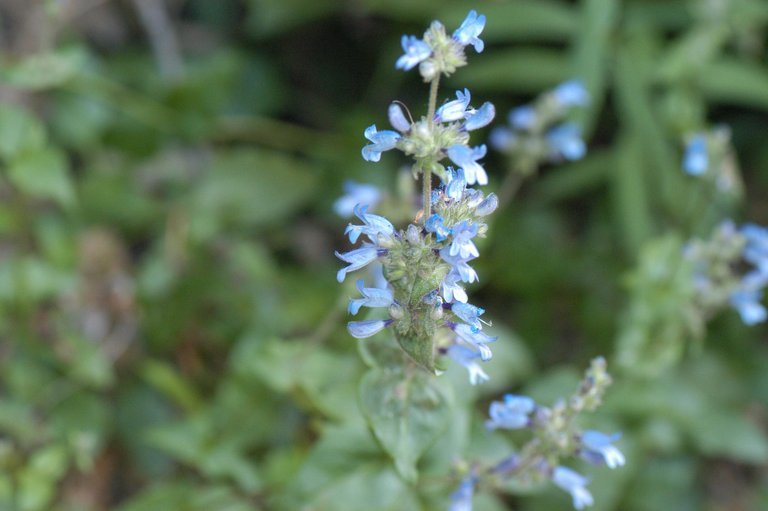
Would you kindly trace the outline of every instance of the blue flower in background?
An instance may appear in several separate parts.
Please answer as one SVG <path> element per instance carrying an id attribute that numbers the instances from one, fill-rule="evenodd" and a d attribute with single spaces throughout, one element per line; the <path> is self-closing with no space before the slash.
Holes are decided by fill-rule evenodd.
<path id="1" fill-rule="evenodd" d="M 472 349 L 466 346 L 455 344 L 447 348 L 447 354 L 451 359 L 465 367 L 468 371 L 470 384 L 475 385 L 489 379 L 489 377 L 476 361 L 481 357 L 479 352 Z"/>
<path id="2" fill-rule="evenodd" d="M 347 326 L 348 332 L 354 337 L 360 339 L 371 337 L 383 329 L 391 324 L 395 320 L 390 319 L 386 320 L 375 320 L 357 321 L 349 322 Z"/>
<path id="3" fill-rule="evenodd" d="M 446 152 L 453 163 L 464 170 L 465 177 L 467 184 L 471 185 L 477 183 L 485 186 L 488 182 L 487 174 L 483 168 L 477 161 L 486 155 L 487 149 L 485 145 L 481 145 L 474 148 L 471 148 L 464 145 L 456 144 L 448 148 Z"/>
<path id="4" fill-rule="evenodd" d="M 486 22 L 486 15 L 478 15 L 475 10 L 470 10 L 467 16 L 458 29 L 454 31 L 453 38 L 464 46 L 471 44 L 478 53 L 482 52 L 484 48 L 484 43 L 479 37 L 483 30 Z"/>
<path id="5" fill-rule="evenodd" d="M 363 279 L 358 279 L 356 283 L 356 287 L 363 297 L 358 299 L 351 299 L 348 306 L 348 312 L 353 315 L 357 314 L 362 306 L 371 308 L 382 307 L 388 307 L 394 303 L 393 293 L 390 289 L 370 288 L 365 288 Z"/>
<path id="6" fill-rule="evenodd" d="M 421 40 L 414 36 L 403 35 L 401 39 L 401 44 L 405 53 L 396 61 L 396 68 L 401 69 L 406 71 L 411 69 L 427 58 L 432 54 L 432 49 L 426 41 Z"/>
<path id="7" fill-rule="evenodd" d="M 612 444 L 620 438 L 620 434 L 607 435 L 598 431 L 588 430 L 583 433 L 580 438 L 581 444 L 580 454 L 582 458 L 591 463 L 597 465 L 605 464 L 611 469 L 616 468 L 625 464 L 625 458 L 619 449 Z"/>
<path id="8" fill-rule="evenodd" d="M 560 488 L 571 494 L 574 506 L 577 510 L 581 510 L 586 506 L 591 506 L 594 502 L 592 495 L 586 488 L 589 480 L 576 472 L 566 467 L 559 466 L 554 469 L 552 476 L 552 481 Z"/>
<path id="9" fill-rule="evenodd" d="M 366 161 L 377 162 L 380 160 L 381 152 L 395 148 L 397 141 L 402 137 L 399 133 L 389 130 L 377 131 L 375 124 L 365 129 L 364 136 L 373 143 L 363 147 L 362 152 L 362 156 Z"/>
<path id="10" fill-rule="evenodd" d="M 750 326 L 763 322 L 768 318 L 768 312 L 762 304 L 762 292 L 758 290 L 745 290 L 741 289 L 732 293 L 729 298 L 730 303 L 739 313 L 743 322 L 747 325 Z"/>
<path id="11" fill-rule="evenodd" d="M 547 140 L 550 146 L 551 153 L 556 157 L 572 161 L 580 159 L 586 154 L 586 146 L 581 137 L 581 129 L 576 123 L 564 123 L 550 130 L 547 134 Z"/>
<path id="12" fill-rule="evenodd" d="M 510 125 L 517 130 L 530 130 L 536 121 L 536 111 L 531 105 L 524 105 L 515 108 L 509 112 L 508 118 Z"/>
<path id="13" fill-rule="evenodd" d="M 683 162 L 683 168 L 687 174 L 697 176 L 701 175 L 706 172 L 709 165 L 709 159 L 706 136 L 703 134 L 695 134 L 690 139 L 686 145 Z"/>
<path id="14" fill-rule="evenodd" d="M 553 96 L 559 104 L 565 107 L 584 106 L 588 105 L 590 99 L 589 94 L 581 80 L 569 80 L 557 86 L 552 92 Z"/>
<path id="15" fill-rule="evenodd" d="M 333 209 L 340 217 L 350 217 L 354 212 L 354 208 L 359 204 L 366 204 L 374 207 L 381 199 L 381 191 L 374 185 L 356 183 L 356 182 L 349 180 L 344 183 L 343 187 L 345 194 L 334 202 Z"/>
<path id="16" fill-rule="evenodd" d="M 520 429 L 528 426 L 530 422 L 529 416 L 536 406 L 534 400 L 525 396 L 519 396 L 511 394 L 505 394 L 503 402 L 497 401 L 492 402 L 489 408 L 489 414 L 490 420 L 486 421 L 486 428 L 490 430 L 499 429 Z"/>
<path id="17" fill-rule="evenodd" d="M 449 511 L 472 511 L 472 500 L 477 477 L 472 473 L 464 478 L 458 488 L 451 496 L 451 502 L 449 507 Z"/>

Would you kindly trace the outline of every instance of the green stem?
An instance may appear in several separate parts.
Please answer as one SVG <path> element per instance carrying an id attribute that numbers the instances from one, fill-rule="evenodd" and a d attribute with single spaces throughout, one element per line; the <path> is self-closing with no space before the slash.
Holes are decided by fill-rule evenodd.
<path id="1" fill-rule="evenodd" d="M 426 223 L 431 214 L 431 176 L 432 178 L 431 161 L 428 165 L 421 165 L 422 177 L 423 221 Z M 428 126 L 432 128 L 434 123 L 433 119 L 436 111 L 437 97 L 440 75 L 438 74 L 430 83 L 430 90 L 427 117 Z"/>

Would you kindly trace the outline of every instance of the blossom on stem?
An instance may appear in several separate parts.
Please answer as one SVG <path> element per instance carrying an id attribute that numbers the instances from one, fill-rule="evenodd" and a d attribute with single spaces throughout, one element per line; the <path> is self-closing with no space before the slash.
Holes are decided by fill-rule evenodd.
<path id="1" fill-rule="evenodd" d="M 763 322 L 768 318 L 768 310 L 761 304 L 762 296 L 762 292 L 758 290 L 740 289 L 731 293 L 729 300 L 730 303 L 739 313 L 743 322 L 747 325 L 750 326 Z"/>
<path id="2" fill-rule="evenodd" d="M 425 223 L 425 229 L 427 232 L 434 233 L 437 241 L 440 242 L 445 240 L 451 234 L 451 230 L 444 225 L 444 220 L 439 214 L 435 213 L 429 217 Z"/>
<path id="3" fill-rule="evenodd" d="M 358 299 L 351 299 L 348 306 L 348 312 L 353 315 L 357 314 L 362 306 L 371 308 L 380 307 L 389 307 L 394 301 L 393 293 L 390 289 L 370 288 L 365 288 L 363 279 L 358 279 L 356 283 L 356 287 L 363 297 Z"/>
<path id="4" fill-rule="evenodd" d="M 463 280 L 457 270 L 452 269 L 446 276 L 441 284 L 443 298 L 447 303 L 456 302 L 467 302 L 468 297 L 463 287 L 458 284 Z"/>
<path id="5" fill-rule="evenodd" d="M 460 200 L 462 197 L 467 184 L 463 169 L 459 168 L 454 172 L 451 167 L 448 167 L 447 172 L 449 180 L 445 187 L 445 195 L 454 200 Z"/>
<path id="6" fill-rule="evenodd" d="M 495 106 L 489 102 L 485 102 L 479 109 L 469 111 L 465 115 L 465 122 L 463 126 L 465 130 L 470 131 L 487 126 L 495 117 Z"/>
<path id="7" fill-rule="evenodd" d="M 347 273 L 364 267 L 366 266 L 378 258 L 384 251 L 372 245 L 365 245 L 367 246 L 344 253 L 335 252 L 336 257 L 350 264 L 346 267 L 341 269 L 337 272 L 337 282 L 343 282 Z"/>
<path id="8" fill-rule="evenodd" d="M 374 124 L 365 129 L 364 136 L 373 143 L 363 147 L 362 152 L 362 156 L 366 161 L 377 162 L 380 160 L 381 152 L 395 148 L 397 142 L 402 136 L 398 133 L 390 130 L 378 131 Z"/>
<path id="9" fill-rule="evenodd" d="M 349 239 L 351 243 L 355 243 L 361 234 L 365 234 L 371 241 L 375 243 L 379 235 L 383 235 L 388 237 L 394 235 L 394 226 L 385 218 L 379 215 L 371 214 L 367 213 L 368 206 L 357 204 L 354 209 L 354 213 L 365 225 L 359 225 L 349 224 L 345 230 L 345 234 L 349 234 Z"/>
<path id="10" fill-rule="evenodd" d="M 584 142 L 581 138 L 581 129 L 576 123 L 564 123 L 554 128 L 547 133 L 547 140 L 549 144 L 552 155 L 558 158 L 563 158 L 570 161 L 581 159 L 586 154 L 586 147 Z"/>
<path id="11" fill-rule="evenodd" d="M 476 217 L 483 217 L 488 215 L 492 213 L 497 209 L 498 205 L 498 197 L 493 193 L 491 193 L 476 207 L 475 212 Z"/>
<path id="12" fill-rule="evenodd" d="M 472 240 L 478 233 L 478 225 L 464 220 L 451 227 L 452 241 L 448 248 L 448 252 L 449 256 L 458 256 L 463 259 L 475 258 L 479 256 L 479 252 Z"/>
<path id="13" fill-rule="evenodd" d="M 447 102 L 437 109 L 434 119 L 435 122 L 450 122 L 462 119 L 464 119 L 468 109 L 471 95 L 469 90 L 465 87 L 464 91 L 456 91 L 456 95 L 457 99 Z"/>
<path id="14" fill-rule="evenodd" d="M 478 349 L 482 360 L 486 361 L 492 358 L 492 353 L 486 344 L 496 341 L 498 337 L 488 335 L 481 331 L 466 324 L 457 324 L 450 322 L 445 323 L 455 332 L 459 338 Z"/>
<path id="15" fill-rule="evenodd" d="M 464 46 L 471 44 L 478 53 L 482 52 L 484 48 L 484 43 L 479 37 L 483 30 L 485 25 L 486 19 L 485 15 L 478 15 L 475 10 L 470 10 L 467 16 L 460 26 L 453 32 L 453 38 Z"/>
<path id="16" fill-rule="evenodd" d="M 477 183 L 481 185 L 486 185 L 488 181 L 487 175 L 483 167 L 476 161 L 485 156 L 487 149 L 485 145 L 481 145 L 474 148 L 459 144 L 455 144 L 447 148 L 446 153 L 453 163 L 464 170 L 465 178 L 468 185 Z"/>
<path id="17" fill-rule="evenodd" d="M 360 339 L 371 337 L 383 329 L 391 324 L 395 320 L 389 319 L 387 320 L 370 320 L 349 322 L 347 325 L 348 332 L 354 337 Z"/>
<path id="18" fill-rule="evenodd" d="M 407 119 L 400 104 L 396 102 L 392 102 L 388 108 L 388 117 L 392 126 L 400 132 L 403 133 L 410 131 L 411 123 Z"/>
<path id="19" fill-rule="evenodd" d="M 489 377 L 475 360 L 481 357 L 480 353 L 466 346 L 455 344 L 447 348 L 446 353 L 451 359 L 465 367 L 469 374 L 469 380 L 471 385 L 475 385 L 489 379 Z"/>
<path id="20" fill-rule="evenodd" d="M 461 281 L 468 283 L 471 283 L 479 279 L 478 278 L 477 274 L 473 268 L 467 262 L 473 258 L 463 258 L 458 255 L 450 255 L 448 246 L 440 250 L 440 255 L 443 260 L 452 266 L 452 271 L 455 271 L 458 275 Z"/>
<path id="21" fill-rule="evenodd" d="M 474 328 L 481 329 L 481 321 L 478 317 L 485 313 L 484 309 L 467 303 L 457 302 L 452 304 L 451 310 L 455 315 Z"/>
<path id="22" fill-rule="evenodd" d="M 612 435 L 607 435 L 598 431 L 588 430 L 583 433 L 580 437 L 581 443 L 580 454 L 582 458 L 591 463 L 597 465 L 605 464 L 611 469 L 616 468 L 625 464 L 625 458 L 619 449 L 612 444 L 620 438 L 620 433 L 616 433 Z"/>
<path id="23" fill-rule="evenodd" d="M 571 494 L 574 506 L 577 510 L 581 510 L 586 506 L 591 506 L 594 502 L 592 495 L 586 488 L 586 484 L 588 484 L 589 480 L 576 472 L 566 467 L 559 466 L 554 469 L 552 476 L 552 481 L 562 489 Z"/>
<path id="24" fill-rule="evenodd" d="M 581 80 L 569 80 L 558 85 L 552 92 L 553 96 L 560 105 L 564 107 L 585 106 L 589 103 L 589 94 Z"/>
<path id="25" fill-rule="evenodd" d="M 511 394 L 505 394 L 503 402 L 499 401 L 492 402 L 489 408 L 489 414 L 490 420 L 486 421 L 486 428 L 490 430 L 499 429 L 520 429 L 528 426 L 530 422 L 529 414 L 536 408 L 534 400 L 526 396 L 519 396 Z"/>
<path id="26" fill-rule="evenodd" d="M 406 71 L 411 69 L 432 55 L 432 49 L 429 44 L 424 41 L 419 39 L 415 36 L 411 36 L 403 35 L 401 39 L 401 44 L 405 53 L 396 61 L 396 68 L 401 69 Z"/>

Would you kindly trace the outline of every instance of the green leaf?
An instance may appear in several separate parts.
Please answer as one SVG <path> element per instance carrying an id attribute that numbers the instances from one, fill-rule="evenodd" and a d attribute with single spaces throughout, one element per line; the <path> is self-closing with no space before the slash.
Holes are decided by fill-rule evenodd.
<path id="1" fill-rule="evenodd" d="M 449 403 L 447 398 L 426 373 L 418 373 L 407 379 L 401 371 L 381 369 L 372 369 L 365 375 L 360 385 L 360 404 L 364 415 L 376 437 L 384 449 L 393 459 L 397 470 L 403 478 L 412 482 L 417 479 L 416 463 L 422 455 L 446 429 L 451 416 Z"/>
<path id="2" fill-rule="evenodd" d="M 69 172 L 68 165 L 65 155 L 57 149 L 51 148 L 46 148 L 37 150 L 24 152 L 13 159 L 8 166 L 8 179 L 22 192 L 34 197 L 44 199 L 52 199 L 64 206 L 71 206 L 75 199 L 74 187 Z"/>
<path id="3" fill-rule="evenodd" d="M 689 431 L 701 452 L 706 455 L 716 457 L 724 457 L 738 462 L 759 465 L 763 465 L 768 462 L 768 439 L 763 431 L 754 423 L 737 410 L 709 407 L 703 414 L 697 417 L 692 417 L 688 425 Z"/>
<path id="4" fill-rule="evenodd" d="M 710 100 L 716 102 L 768 109 L 768 71 L 765 66 L 756 62 L 749 62 L 726 57 L 710 63 L 703 68 L 698 78 L 700 86 L 705 96 Z"/>
<path id="5" fill-rule="evenodd" d="M 79 71 L 83 68 L 86 58 L 85 53 L 76 47 L 66 49 L 60 49 L 27 57 L 15 64 L 7 67 L 0 75 L 0 81 L 12 86 L 32 90 L 39 90 L 58 86 L 70 80 Z"/>
<path id="6" fill-rule="evenodd" d="M 46 134 L 42 123 L 36 118 L 23 109 L 7 104 L 0 104 L 0 156 L 6 159 L 12 159 L 18 154 L 24 152 L 31 152 L 42 148 L 46 141 Z"/>
<path id="7" fill-rule="evenodd" d="M 472 63 L 471 73 L 461 77 L 461 84 L 471 88 L 481 88 L 487 91 L 497 91 L 505 93 L 516 92 L 536 93 L 542 90 L 569 78 L 569 68 L 567 59 L 563 51 L 539 48 L 523 48 L 519 49 L 492 52 L 478 56 Z"/>

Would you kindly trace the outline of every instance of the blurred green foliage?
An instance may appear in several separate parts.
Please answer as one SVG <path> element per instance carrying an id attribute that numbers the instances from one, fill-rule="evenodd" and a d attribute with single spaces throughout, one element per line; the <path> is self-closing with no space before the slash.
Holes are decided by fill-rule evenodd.
<path id="1" fill-rule="evenodd" d="M 588 358 L 603 353 L 613 364 L 615 385 L 595 423 L 623 430 L 628 463 L 622 471 L 595 474 L 596 509 L 766 509 L 768 505 L 768 348 L 765 327 L 747 329 L 729 311 L 696 340 L 675 308 L 686 292 L 670 260 L 686 238 L 703 233 L 726 214 L 768 225 L 768 151 L 762 140 L 768 118 L 767 5 L 763 0 L 514 0 L 496 1 L 169 0 L 154 3 L 153 24 L 142 20 L 139 1 L 8 1 L 0 9 L 0 510 L 348 510 L 443 509 L 456 482 L 449 473 L 452 462 L 512 450 L 507 440 L 482 430 L 485 404 L 512 389 L 550 400 L 570 392 Z M 501 337 L 484 386 L 471 389 L 456 368 L 418 388 L 419 399 L 442 403 L 408 439 L 393 435 L 384 402 L 358 402 L 357 387 L 368 363 L 387 356 L 377 341 L 355 342 L 343 329 L 346 301 L 353 291 L 334 281 L 344 219 L 334 218 L 330 207 L 346 178 L 376 183 L 396 195 L 396 158 L 368 165 L 359 156 L 364 126 L 383 122 L 390 100 L 427 101 L 418 77 L 394 71 L 401 33 L 417 33 L 433 18 L 454 26 L 471 7 L 487 15 L 486 47 L 443 90 L 468 86 L 476 97 L 494 100 L 501 119 L 505 111 L 564 79 L 582 77 L 594 98 L 581 119 L 589 131 L 589 157 L 566 168 L 546 169 L 494 218 L 478 264 L 482 284 L 474 289 Z M 714 123 L 730 124 L 745 182 L 745 199 L 709 210 L 700 185 L 679 170 L 683 137 Z M 476 510 L 568 509 L 567 497 L 551 489 L 511 489 L 476 498 Z M 362 383 L 385 392 L 392 382 L 381 368 Z M 506 172 L 499 157 L 486 162 L 494 189 Z"/>

